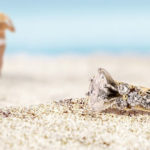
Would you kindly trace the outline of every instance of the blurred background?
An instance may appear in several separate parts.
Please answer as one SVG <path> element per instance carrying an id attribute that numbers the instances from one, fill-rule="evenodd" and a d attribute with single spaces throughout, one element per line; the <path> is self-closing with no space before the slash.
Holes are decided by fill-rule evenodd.
<path id="1" fill-rule="evenodd" d="M 120 149 L 127 150 L 131 147 L 136 150 L 142 148 L 143 150 L 150 149 L 150 116 L 146 113 L 139 113 L 124 115 L 126 116 L 106 113 L 98 115 L 93 113 L 90 115 L 87 114 L 91 112 L 83 108 L 78 111 L 79 106 L 74 106 L 74 111 L 66 111 L 66 106 L 60 108 L 60 110 L 54 107 L 49 109 L 49 105 L 31 106 L 38 104 L 48 104 L 54 100 L 59 100 L 85 97 L 89 89 L 90 79 L 96 74 L 99 67 L 105 68 L 112 76 L 117 81 L 125 82 L 131 84 L 150 88 L 150 0 L 0 0 L 0 11 L 8 15 L 11 18 L 16 30 L 15 34 L 6 30 L 6 51 L 4 57 L 4 64 L 2 70 L 2 75 L 0 78 L 0 150 L 45 149 L 88 149 L 92 150 L 99 149 Z M 5 42 L 1 39 L 2 32 L 0 32 L 0 56 Z M 21 106 L 29 106 L 29 109 Z M 10 105 L 15 107 L 11 109 Z M 124 114 L 123 110 L 120 114 Z"/>
<path id="2" fill-rule="evenodd" d="M 7 33 L 7 38 L 8 44 L 6 53 L 9 54 L 24 53 L 36 55 L 42 54 L 45 55 L 78 54 L 88 54 L 100 52 L 116 54 L 125 53 L 133 53 L 146 54 L 150 52 L 150 8 L 150 1 L 146 0 L 128 0 L 124 1 L 116 0 L 51 0 L 40 0 L 36 1 L 34 0 L 30 1 L 10 0 L 1 1 L 0 11 L 5 13 L 9 15 L 12 19 L 16 28 L 16 34 Z"/>
<path id="3" fill-rule="evenodd" d="M 84 97 L 87 90 L 88 92 L 89 80 L 96 72 L 99 67 L 103 67 L 110 72 L 114 79 L 137 85 L 140 85 L 150 87 L 150 68 L 149 70 L 150 62 L 150 1 L 146 0 L 62 0 L 28 0 L 24 1 L 18 0 L 4 0 L 0 2 L 0 11 L 6 13 L 12 20 L 16 29 L 16 33 L 11 33 L 7 31 L 7 46 L 4 60 L 4 64 L 2 72 L 3 76 L 0 80 L 0 105 L 19 104 L 34 104 L 48 102 L 52 100 L 68 98 Z"/>

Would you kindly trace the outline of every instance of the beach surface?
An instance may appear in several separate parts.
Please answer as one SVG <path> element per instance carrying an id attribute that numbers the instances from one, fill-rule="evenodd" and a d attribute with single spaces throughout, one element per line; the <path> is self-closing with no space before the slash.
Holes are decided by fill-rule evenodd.
<path id="1" fill-rule="evenodd" d="M 115 80 L 127 82 L 132 84 L 150 87 L 150 79 L 149 81 L 150 71 L 149 67 L 150 63 L 150 57 L 142 56 L 117 56 L 103 55 L 81 56 L 63 56 L 57 57 L 35 56 L 17 55 L 19 56 L 6 56 L 4 62 L 3 74 L 0 80 L 0 125 L 1 129 L 0 134 L 0 149 L 4 150 L 11 149 L 18 150 L 23 149 L 27 150 L 32 149 L 89 149 L 144 149 L 149 149 L 150 145 L 150 114 L 120 114 L 108 112 L 97 114 L 92 114 L 82 102 L 87 99 L 79 99 L 85 97 L 85 94 L 88 90 L 89 80 L 96 72 L 99 67 L 102 67 L 109 71 Z M 62 105 L 52 102 L 64 99 L 71 99 L 76 102 Z"/>

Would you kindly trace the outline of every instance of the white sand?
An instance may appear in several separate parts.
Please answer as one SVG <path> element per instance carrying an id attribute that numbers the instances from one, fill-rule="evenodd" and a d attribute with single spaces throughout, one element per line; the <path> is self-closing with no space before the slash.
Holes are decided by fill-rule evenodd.
<path id="1" fill-rule="evenodd" d="M 150 145 L 149 138 L 150 140 L 150 117 L 147 115 L 141 115 L 129 117 L 125 115 L 107 114 L 101 114 L 101 117 L 83 117 L 77 114 L 70 113 L 66 115 L 58 111 L 60 113 L 52 112 L 54 113 L 48 111 L 55 109 L 47 104 L 52 100 L 58 100 L 66 98 L 77 98 L 83 97 L 87 91 L 90 77 L 96 73 L 98 67 L 103 67 L 109 71 L 115 79 L 138 85 L 150 87 L 150 82 L 149 78 L 150 74 L 150 58 L 146 57 L 140 57 L 136 58 L 124 56 L 125 57 L 102 56 L 95 56 L 79 57 L 67 56 L 54 58 L 44 57 L 34 57 L 22 56 L 6 57 L 3 71 L 3 75 L 0 81 L 0 100 L 1 110 L 0 125 L 1 129 L 0 136 L 0 149 L 54 149 L 64 148 L 69 150 L 71 146 L 74 150 L 78 148 L 85 149 L 144 149 L 149 149 Z M 33 115 L 27 113 L 29 108 L 23 109 L 23 106 L 29 106 L 34 104 L 37 110 L 34 113 L 36 119 L 33 119 Z M 12 115 L 14 111 L 14 108 L 5 108 L 5 106 L 15 106 L 15 115 Z M 36 106 L 35 104 L 38 104 L 43 102 L 44 106 Z M 65 141 L 61 143 L 62 139 Z"/>
<path id="2" fill-rule="evenodd" d="M 150 73 L 150 58 L 130 58 L 125 57 L 101 56 L 89 56 L 85 57 L 67 56 L 54 58 L 42 57 L 38 57 L 18 56 L 10 57 L 6 56 L 5 59 L 2 78 L 0 80 L 0 101 L 1 105 L 11 105 L 9 104 L 17 105 L 24 104 L 26 105 L 31 104 L 35 104 L 49 102 L 50 99 L 74 98 L 83 97 L 88 90 L 89 80 L 96 72 L 98 67 L 103 67 L 109 71 L 115 79 L 139 85 L 150 87 L 150 79 L 149 81 Z"/>

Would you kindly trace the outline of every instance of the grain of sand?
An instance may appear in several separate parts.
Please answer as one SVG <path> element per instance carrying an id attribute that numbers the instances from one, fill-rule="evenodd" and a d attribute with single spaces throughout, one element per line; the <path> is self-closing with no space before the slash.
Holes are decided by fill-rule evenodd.
<path id="1" fill-rule="evenodd" d="M 138 57 L 138 58 L 129 57 L 101 56 L 93 56 L 79 57 L 67 56 L 54 58 L 44 57 L 15 56 L 6 57 L 3 73 L 3 76 L 0 81 L 0 129 L 0 149 L 5 150 L 18 150 L 23 149 L 27 150 L 34 149 L 91 149 L 137 149 L 148 150 L 150 146 L 150 118 L 149 114 L 143 113 L 130 113 L 122 112 L 119 114 L 112 111 L 108 111 L 101 113 L 92 113 L 88 107 L 86 98 L 81 98 L 79 97 L 84 97 L 88 89 L 89 79 L 96 71 L 98 67 L 105 67 L 112 75 L 116 79 L 138 85 L 150 87 L 149 77 L 150 73 L 149 66 L 150 62 L 149 58 Z M 60 100 L 67 99 L 69 100 L 60 102 Z M 53 100 L 57 100 L 57 102 L 53 102 Z"/>

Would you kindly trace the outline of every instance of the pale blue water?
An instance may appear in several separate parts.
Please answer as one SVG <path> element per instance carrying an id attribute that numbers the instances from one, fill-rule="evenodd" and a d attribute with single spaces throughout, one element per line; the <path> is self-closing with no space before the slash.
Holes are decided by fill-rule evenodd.
<path id="1" fill-rule="evenodd" d="M 27 53 L 33 55 L 50 55 L 73 54 L 109 53 L 118 54 L 125 53 L 132 53 L 149 54 L 150 52 L 150 1 L 142 0 L 128 0 L 124 1 L 116 0 L 112 0 L 108 1 L 104 0 L 57 0 L 53 1 L 49 0 L 27 1 L 13 0 L 6 0 L 1 2 L 0 7 L 1 11 L 6 13 L 11 16 L 13 20 L 16 27 L 16 33 L 14 34 L 7 32 L 7 54 Z"/>

